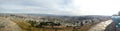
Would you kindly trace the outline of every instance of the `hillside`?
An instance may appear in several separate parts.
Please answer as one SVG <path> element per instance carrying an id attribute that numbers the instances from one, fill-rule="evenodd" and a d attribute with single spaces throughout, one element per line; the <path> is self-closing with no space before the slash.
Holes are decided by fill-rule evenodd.
<path id="1" fill-rule="evenodd" d="M 6 18 L 0 17 L 0 31 L 21 31 L 21 28 L 15 23 L 8 18 Z"/>
<path id="2" fill-rule="evenodd" d="M 36 17 L 35 15 L 27 15 L 27 14 L 0 14 L 0 16 L 2 19 L 0 19 L 0 21 L 3 21 L 3 22 L 0 22 L 0 25 L 4 25 L 4 26 L 0 26 L 0 30 L 5 30 L 6 31 L 5 29 L 8 29 L 8 28 L 1 29 L 2 28 L 5 26 L 5 27 L 7 27 L 7 25 L 11 25 L 10 27 L 12 27 L 12 28 L 10 28 L 10 30 L 14 29 L 16 31 L 17 30 L 17 31 L 86 31 L 91 28 L 91 26 L 92 26 L 98 23 L 103 22 L 103 21 L 106 21 L 110 19 L 110 16 L 98 16 L 98 15 L 89 15 L 89 16 L 56 16 L 56 15 L 55 16 L 52 16 L 50 15 L 50 16 L 48 15 L 47 16 L 39 16 L 38 14 Z M 7 21 L 7 22 L 4 22 L 4 21 Z M 4 25 L 5 23 L 6 25 Z M 4 19 L 2 20 L 2 19 Z M 4 20 L 4 21 L 3 21 Z M 4 22 L 4 23 L 3 22 Z M 14 28 L 13 28 L 14 27 Z"/>

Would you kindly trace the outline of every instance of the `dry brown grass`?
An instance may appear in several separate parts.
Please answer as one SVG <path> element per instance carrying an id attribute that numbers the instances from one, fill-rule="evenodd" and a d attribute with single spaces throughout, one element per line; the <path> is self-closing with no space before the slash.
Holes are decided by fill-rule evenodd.
<path id="1" fill-rule="evenodd" d="M 18 19 L 12 19 L 12 21 L 16 23 L 22 30 L 23 31 L 40 31 L 40 29 L 38 28 L 32 27 L 31 24 L 28 23 Z"/>
<path id="2" fill-rule="evenodd" d="M 90 27 L 91 29 L 91 25 L 85 25 L 83 26 L 79 29 L 73 29 L 73 27 L 64 27 L 59 29 L 49 28 L 37 28 L 30 25 L 32 24 L 22 21 L 22 18 L 21 20 L 19 19 L 13 19 L 12 21 L 16 23 L 17 25 L 18 23 L 18 25 L 22 30 L 23 31 L 57 31 L 55 30 L 60 31 L 75 31 L 73 30 L 82 31 L 87 31 Z"/>
<path id="3" fill-rule="evenodd" d="M 92 27 L 91 25 L 85 25 L 78 30 L 82 31 L 86 31 Z"/>

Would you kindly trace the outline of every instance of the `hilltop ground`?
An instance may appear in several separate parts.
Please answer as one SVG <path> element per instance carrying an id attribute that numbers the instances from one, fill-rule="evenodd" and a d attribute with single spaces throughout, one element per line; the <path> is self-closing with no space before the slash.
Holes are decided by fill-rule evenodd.
<path id="1" fill-rule="evenodd" d="M 94 28 L 98 26 L 99 25 L 95 25 L 95 24 L 99 24 L 99 23 L 107 26 L 109 23 L 107 25 L 102 23 L 103 24 L 100 23 L 102 22 L 104 22 L 110 19 L 109 17 L 103 16 L 92 16 L 78 17 L 72 17 L 62 16 L 58 17 L 54 16 L 43 16 L 46 18 L 33 16 L 19 15 L 0 15 L 0 31 L 87 31 L 96 30 Z M 51 24 L 48 24 L 47 27 L 44 23 L 43 25 L 45 25 L 43 27 L 45 28 L 41 28 L 41 24 L 39 24 L 43 22 L 51 22 L 55 23 L 55 26 L 53 23 L 52 27 Z M 60 26 L 59 24 L 60 22 Z"/>

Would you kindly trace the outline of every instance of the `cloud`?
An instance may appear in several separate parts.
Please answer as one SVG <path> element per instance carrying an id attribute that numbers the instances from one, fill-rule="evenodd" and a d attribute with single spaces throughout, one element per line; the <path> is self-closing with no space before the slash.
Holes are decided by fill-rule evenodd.
<path id="1" fill-rule="evenodd" d="M 69 11 L 71 10 L 67 10 L 74 6 L 70 5 L 71 4 L 71 0 L 0 0 L 0 12 L 3 13 L 31 13 L 44 14 L 58 14 L 63 15 L 61 14 L 66 15 L 64 14 L 68 15 L 66 14 L 71 14 Z"/>
<path id="2" fill-rule="evenodd" d="M 120 1 L 118 0 L 0 0 L 0 13 L 28 13 L 43 14 L 51 14 L 66 15 L 111 15 L 117 13 L 119 10 L 120 12 L 120 5 L 119 7 L 120 3 L 119 5 Z"/>
<path id="3" fill-rule="evenodd" d="M 79 13 L 85 15 L 110 15 L 118 13 L 119 10 L 120 12 L 120 5 L 119 7 L 120 3 L 119 5 L 120 1 L 120 0 L 74 0 L 73 3 L 73 5 L 78 7 L 79 9 L 77 12 L 76 10 L 76 14 Z M 80 7 L 81 8 L 79 8 L 79 7 Z"/>

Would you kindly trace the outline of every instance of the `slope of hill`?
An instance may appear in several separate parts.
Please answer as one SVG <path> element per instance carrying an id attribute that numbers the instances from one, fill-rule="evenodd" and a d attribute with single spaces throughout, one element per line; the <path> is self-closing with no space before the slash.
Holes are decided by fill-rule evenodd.
<path id="1" fill-rule="evenodd" d="M 6 20 L 4 21 L 8 21 L 3 23 L 7 23 L 7 25 L 12 25 L 9 27 L 15 26 L 17 27 L 15 27 L 17 31 L 18 31 L 19 28 L 19 31 L 87 31 L 90 27 L 91 29 L 91 26 L 96 24 L 110 19 L 110 16 L 98 16 L 96 15 L 92 16 L 94 15 L 88 16 L 55 16 L 57 15 L 53 16 L 49 15 L 51 16 L 47 15 L 48 16 L 42 16 L 36 15 L 38 16 L 23 14 L 0 14 L 0 17 L 5 19 L 2 20 L 1 18 L 1 21 Z M 2 29 L 1 28 L 5 27 L 4 26 L 0 26 L 0 29 L 1 31 Z M 0 22 L 0 25 L 4 24 L 1 22 Z M 11 28 L 10 30 L 14 29 L 15 28 Z M 11 22 L 14 23 L 15 24 L 11 24 Z M 43 27 L 45 28 L 40 28 Z M 9 20 L 10 22 L 8 22 Z M 5 29 L 7 29 L 6 27 Z"/>
<path id="2" fill-rule="evenodd" d="M 10 20 L 8 19 L 10 18 L 1 18 L 0 16 L 0 31 L 21 31 L 21 28 L 15 23 Z"/>

